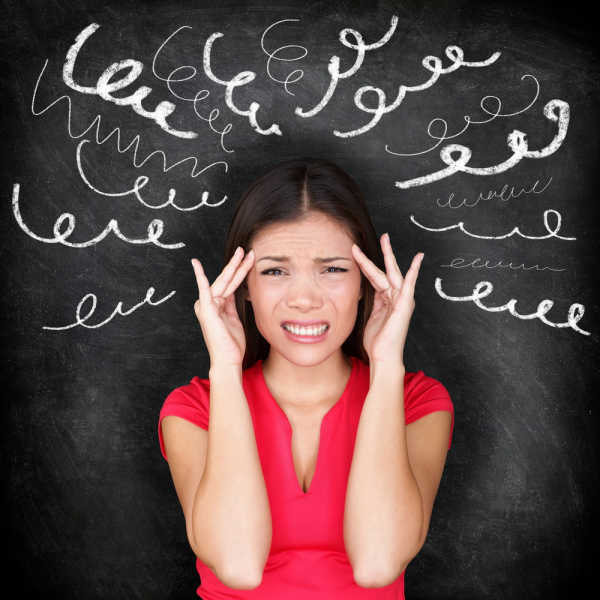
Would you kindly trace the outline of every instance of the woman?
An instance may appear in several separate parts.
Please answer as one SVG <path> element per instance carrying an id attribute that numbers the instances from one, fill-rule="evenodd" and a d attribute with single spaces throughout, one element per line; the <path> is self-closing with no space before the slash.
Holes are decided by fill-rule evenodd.
<path id="1" fill-rule="evenodd" d="M 285 162 L 256 181 L 241 199 L 228 232 L 224 269 L 211 286 L 198 259 L 192 260 L 199 292 L 194 308 L 210 357 L 209 378 L 197 378 L 169 393 L 159 416 L 158 435 L 185 518 L 187 536 L 201 581 L 196 593 L 203 598 L 328 599 L 404 598 L 404 569 L 424 544 L 453 429 L 453 405 L 445 386 L 422 372 L 405 373 L 403 350 L 414 305 L 414 289 L 423 254 L 416 255 L 403 278 L 387 236 L 381 236 L 381 250 L 360 189 L 346 173 L 327 160 L 299 159 Z"/>

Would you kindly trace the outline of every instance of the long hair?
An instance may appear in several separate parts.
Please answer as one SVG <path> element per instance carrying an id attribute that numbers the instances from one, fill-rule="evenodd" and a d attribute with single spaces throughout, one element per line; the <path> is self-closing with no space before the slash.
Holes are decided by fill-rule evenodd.
<path id="1" fill-rule="evenodd" d="M 362 193 L 354 180 L 342 169 L 328 160 L 304 157 L 284 161 L 253 182 L 240 199 L 228 230 L 225 248 L 224 264 L 228 263 L 239 245 L 248 253 L 254 237 L 262 228 L 275 223 L 292 223 L 306 217 L 309 212 L 321 213 L 336 221 L 345 228 L 349 235 L 371 261 L 385 272 L 383 254 Z M 241 369 L 249 368 L 258 360 L 267 358 L 270 346 L 257 328 L 251 303 L 247 298 L 248 288 L 245 280 L 234 292 L 236 307 L 246 335 L 246 350 Z M 356 323 L 351 333 L 342 345 L 342 351 L 349 356 L 356 356 L 369 365 L 368 356 L 362 344 L 364 328 L 372 309 L 374 298 L 374 289 L 361 272 L 361 285 L 362 295 L 358 306 Z"/>

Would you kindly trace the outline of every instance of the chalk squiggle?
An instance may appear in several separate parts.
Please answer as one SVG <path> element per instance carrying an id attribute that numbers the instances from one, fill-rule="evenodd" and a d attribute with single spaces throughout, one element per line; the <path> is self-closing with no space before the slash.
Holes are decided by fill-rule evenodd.
<path id="1" fill-rule="evenodd" d="M 157 56 L 171 39 L 183 29 L 192 29 L 192 27 L 184 25 L 180 27 L 166 38 L 155 53 L 152 62 L 152 71 L 154 76 L 161 81 L 166 82 L 169 92 L 178 99 L 183 101 L 192 102 L 194 112 L 199 119 L 207 121 L 209 126 L 212 131 L 220 135 L 220 145 L 224 152 L 233 153 L 235 150 L 227 149 L 223 144 L 223 137 L 230 132 L 233 127 L 231 122 L 227 124 L 223 130 L 219 131 L 212 126 L 212 121 L 218 118 L 220 113 L 219 109 L 216 107 L 211 110 L 208 119 L 199 113 L 198 106 L 198 102 L 210 95 L 210 91 L 206 89 L 199 90 L 192 99 L 178 94 L 172 88 L 172 81 L 177 83 L 191 79 L 197 75 L 197 69 L 192 65 L 182 65 L 174 69 L 165 77 L 158 74 L 156 67 Z M 188 69 L 192 71 L 189 76 L 176 79 L 172 78 L 174 74 L 183 69 Z"/>
<path id="2" fill-rule="evenodd" d="M 96 32 L 100 25 L 96 23 L 92 23 L 78 34 L 75 41 L 69 49 L 63 67 L 62 75 L 64 83 L 73 90 L 83 94 L 97 95 L 107 102 L 111 102 L 118 106 L 130 106 L 132 110 L 141 116 L 152 120 L 165 132 L 176 137 L 187 139 L 193 139 L 199 137 L 195 131 L 184 131 L 173 128 L 166 120 L 175 111 L 176 105 L 166 100 L 159 102 L 153 111 L 149 111 L 142 105 L 142 101 L 152 92 L 152 88 L 142 85 L 134 93 L 124 97 L 116 97 L 112 94 L 128 86 L 139 77 L 144 67 L 142 62 L 132 59 L 128 59 L 111 63 L 99 77 L 95 86 L 83 86 L 74 81 L 73 73 L 78 54 L 88 38 Z M 129 73 L 120 79 L 113 81 L 118 72 L 129 69 Z"/>
<path id="3" fill-rule="evenodd" d="M 462 66 L 473 67 L 484 67 L 490 65 L 498 59 L 501 53 L 496 52 L 483 61 L 464 61 L 464 51 L 458 46 L 451 45 L 445 48 L 445 54 L 453 61 L 450 66 L 443 68 L 441 59 L 435 56 L 427 56 L 423 58 L 422 63 L 423 67 L 431 72 L 431 77 L 425 82 L 412 86 L 400 85 L 396 97 L 390 105 L 386 106 L 386 95 L 382 89 L 372 86 L 362 86 L 355 92 L 354 99 L 355 106 L 364 112 L 373 115 L 371 120 L 363 126 L 350 131 L 344 132 L 333 130 L 335 136 L 345 138 L 357 136 L 373 128 L 381 119 L 384 115 L 396 109 L 403 101 L 407 92 L 415 92 L 422 91 L 434 85 L 441 75 L 455 71 Z M 311 117 L 320 112 L 332 97 L 340 80 L 353 76 L 361 66 L 364 60 L 365 52 L 382 47 L 390 40 L 397 26 L 398 17 L 393 14 L 389 30 L 379 40 L 371 44 L 366 44 L 360 32 L 350 28 L 346 28 L 340 31 L 339 39 L 343 45 L 356 51 L 357 55 L 354 64 L 344 72 L 340 72 L 340 58 L 335 55 L 331 57 L 328 66 L 330 81 L 328 88 L 320 101 L 313 109 L 306 111 L 299 107 L 295 107 L 295 114 L 304 117 Z M 376 106 L 372 108 L 365 106 L 362 100 L 363 95 L 369 92 L 374 92 L 378 99 Z M 347 40 L 347 35 L 353 35 L 356 43 Z"/>
<path id="4" fill-rule="evenodd" d="M 196 156 L 189 156 L 167 167 L 167 159 L 165 153 L 161 150 L 155 150 L 144 158 L 141 162 L 137 163 L 137 157 L 140 141 L 140 134 L 137 134 L 125 148 L 121 148 L 121 132 L 120 127 L 115 127 L 104 139 L 100 139 L 100 128 L 102 117 L 98 114 L 92 121 L 87 128 L 77 135 L 73 134 L 72 129 L 72 104 L 70 96 L 66 95 L 61 96 L 53 101 L 44 108 L 36 111 L 35 104 L 39 83 L 48 63 L 48 59 L 46 59 L 35 85 L 31 103 L 31 111 L 33 115 L 38 116 L 44 113 L 64 99 L 67 103 L 67 131 L 71 139 L 77 139 L 82 137 L 95 127 L 95 142 L 99 145 L 103 144 L 116 134 L 116 147 L 118 152 L 122 154 L 128 151 L 132 146 L 134 147 L 133 158 L 133 164 L 137 169 L 144 165 L 149 159 L 155 155 L 162 156 L 162 170 L 165 173 L 175 167 L 188 161 L 192 161 L 193 165 L 190 175 L 193 179 L 204 172 L 204 171 L 217 165 L 223 165 L 226 173 L 228 170 L 228 163 L 224 161 L 216 161 L 205 167 L 199 171 L 195 171 L 199 161 Z"/>
<path id="5" fill-rule="evenodd" d="M 556 272 L 566 271 L 566 268 L 556 268 L 548 266 L 539 267 L 539 264 L 532 265 L 528 267 L 523 263 L 515 266 L 512 261 L 507 264 L 503 263 L 502 259 L 499 259 L 496 264 L 490 265 L 490 259 L 486 259 L 482 264 L 482 259 L 478 257 L 467 262 L 463 257 L 456 257 L 448 264 L 442 264 L 439 266 L 456 269 L 463 269 L 468 268 L 479 269 L 483 268 L 489 270 L 498 268 L 501 269 L 518 270 L 527 271 L 534 270 L 539 272 L 548 270 Z"/>
<path id="6" fill-rule="evenodd" d="M 149 182 L 150 178 L 144 175 L 137 177 L 135 181 L 132 189 L 121 192 L 106 192 L 101 190 L 90 182 L 88 177 L 85 175 L 81 161 L 81 149 L 84 144 L 89 143 L 89 139 L 84 139 L 77 145 L 76 152 L 76 158 L 79 175 L 85 184 L 97 194 L 110 197 L 119 197 L 134 194 L 140 203 L 148 208 L 156 209 L 160 209 L 170 205 L 181 211 L 188 211 L 195 210 L 203 206 L 216 207 L 224 203 L 228 196 L 225 196 L 222 201 L 216 204 L 209 204 L 207 201 L 209 192 L 205 190 L 202 194 L 202 199 L 199 204 L 188 207 L 181 207 L 174 203 L 174 199 L 177 191 L 173 188 L 169 189 L 168 200 L 161 204 L 157 205 L 152 205 L 143 200 L 139 192 L 145 185 Z"/>
<path id="7" fill-rule="evenodd" d="M 164 229 L 164 222 L 159 219 L 153 219 L 148 225 L 147 231 L 149 236 L 145 239 L 138 239 L 128 238 L 121 233 L 117 219 L 111 219 L 104 230 L 96 237 L 85 242 L 70 242 L 66 241 L 76 227 L 76 217 L 71 213 L 66 212 L 61 214 L 55 222 L 53 228 L 54 238 L 46 238 L 39 236 L 29 229 L 22 217 L 19 206 L 20 183 L 13 183 L 12 206 L 15 219 L 23 231 L 32 238 L 38 241 L 46 243 L 57 243 L 74 248 L 85 248 L 96 244 L 103 240 L 112 230 L 119 239 L 134 244 L 144 244 L 151 243 L 159 247 L 167 249 L 175 249 L 185 247 L 186 243 L 163 244 L 159 241 Z M 69 225 L 64 233 L 60 231 L 65 219 Z"/>
<path id="8" fill-rule="evenodd" d="M 289 44 L 278 48 L 274 51 L 270 52 L 265 48 L 264 39 L 268 31 L 280 23 L 300 21 L 300 19 L 282 19 L 282 20 L 275 22 L 265 29 L 261 37 L 261 48 L 268 57 L 266 69 L 268 77 L 272 80 L 278 83 L 282 83 L 287 94 L 294 96 L 294 94 L 288 88 L 288 84 L 296 82 L 303 78 L 305 72 L 301 69 L 298 69 L 289 74 L 285 80 L 278 79 L 272 75 L 270 66 L 272 60 L 283 61 L 287 62 L 292 61 L 299 60 L 308 54 L 307 48 L 301 45 L 297 45 Z M 300 48 L 305 51 L 303 55 L 291 58 L 280 58 L 276 55 L 286 48 Z M 298 75 L 295 79 L 291 79 L 291 77 L 298 73 Z"/>
<path id="9" fill-rule="evenodd" d="M 224 33 L 216 32 L 209 36 L 205 43 L 203 54 L 203 66 L 206 76 L 214 82 L 219 84 L 225 86 L 225 102 L 231 111 L 240 116 L 246 116 L 251 127 L 258 133 L 265 135 L 275 134 L 281 136 L 282 132 L 278 124 L 274 123 L 267 129 L 262 128 L 258 123 L 257 114 L 260 108 L 260 104 L 255 101 L 250 103 L 248 110 L 241 109 L 234 104 L 233 95 L 235 88 L 245 86 L 256 78 L 254 71 L 242 71 L 237 74 L 230 80 L 222 80 L 212 71 L 211 62 L 211 53 L 213 44 L 215 40 L 224 36 Z"/>
<path id="10" fill-rule="evenodd" d="M 354 64 L 344 72 L 340 72 L 340 58 L 333 54 L 328 64 L 328 70 L 330 77 L 330 82 L 328 88 L 319 103 L 313 109 L 305 110 L 299 106 L 295 108 L 295 114 L 302 117 L 307 118 L 312 117 L 321 111 L 330 101 L 337 87 L 339 80 L 350 78 L 359 70 L 364 60 L 365 51 L 379 48 L 386 44 L 391 38 L 396 28 L 398 21 L 398 16 L 392 15 L 390 27 L 386 33 L 378 41 L 371 44 L 365 44 L 361 35 L 358 31 L 348 28 L 343 29 L 339 35 L 340 42 L 347 47 L 354 48 L 357 52 Z M 346 40 L 347 34 L 353 34 L 358 43 L 356 45 L 352 44 Z M 334 130 L 334 135 L 344 136 L 345 135 L 349 136 L 353 132 L 346 134 Z"/>
<path id="11" fill-rule="evenodd" d="M 462 129 L 453 135 L 447 136 L 448 124 L 445 119 L 438 117 L 431 120 L 427 129 L 429 137 L 439 140 L 433 146 L 420 152 L 410 153 L 401 153 L 390 150 L 388 144 L 385 145 L 385 151 L 395 156 L 417 156 L 428 153 L 438 147 L 444 140 L 455 138 L 461 135 L 468 129 L 471 124 L 485 124 L 491 122 L 497 117 L 504 117 L 515 116 L 524 112 L 533 106 L 539 96 L 540 88 L 539 82 L 533 75 L 525 74 L 521 78 L 529 77 L 533 78 L 536 84 L 536 91 L 535 96 L 531 102 L 524 108 L 517 112 L 501 114 L 500 111 L 502 104 L 501 100 L 497 96 L 489 95 L 483 97 L 480 101 L 480 106 L 483 111 L 492 116 L 488 119 L 480 121 L 473 121 L 469 115 L 462 116 L 467 123 Z M 498 104 L 496 112 L 492 113 L 484 106 L 484 101 L 489 98 L 497 100 Z M 443 135 L 437 136 L 430 131 L 433 123 L 441 120 L 443 127 Z"/>
<path id="12" fill-rule="evenodd" d="M 471 208 L 475 206 L 481 201 L 488 201 L 497 198 L 504 202 L 508 202 L 512 198 L 517 198 L 524 194 L 541 194 L 548 188 L 552 180 L 552 176 L 550 176 L 547 182 L 540 190 L 536 189 L 539 182 L 538 178 L 529 190 L 522 186 L 516 193 L 514 185 L 509 188 L 508 184 L 504 184 L 499 192 L 490 189 L 485 197 L 481 191 L 475 200 L 470 202 L 465 196 L 461 202 L 455 204 L 451 204 L 455 196 L 455 192 L 450 192 L 447 201 L 443 202 L 438 197 L 436 203 L 439 207 L 454 209 L 465 207 Z"/>
<path id="13" fill-rule="evenodd" d="M 507 137 L 507 144 L 512 153 L 504 162 L 488 167 L 468 167 L 467 165 L 471 158 L 471 148 L 458 144 L 450 144 L 440 149 L 440 159 L 449 166 L 434 173 L 408 180 L 394 182 L 395 186 L 404 189 L 427 184 L 446 178 L 458 172 L 463 172 L 476 175 L 492 175 L 509 170 L 517 164 L 524 158 L 533 158 L 537 159 L 549 156 L 558 150 L 566 136 L 570 115 L 570 107 L 567 103 L 559 99 L 552 99 L 544 106 L 543 113 L 546 118 L 557 123 L 557 133 L 551 142 L 545 147 L 540 150 L 529 150 L 526 134 L 519 130 L 513 130 Z M 451 154 L 459 152 L 459 156 L 456 160 Z"/>
<path id="14" fill-rule="evenodd" d="M 423 83 L 412 86 L 401 85 L 398 90 L 398 94 L 390 105 L 386 107 L 386 96 L 383 90 L 373 86 L 361 86 L 354 95 L 354 103 L 362 111 L 373 115 L 372 120 L 364 126 L 354 130 L 346 132 L 334 131 L 334 135 L 341 137 L 352 137 L 364 133 L 376 125 L 384 115 L 395 110 L 403 101 L 407 92 L 417 92 L 422 91 L 434 85 L 440 76 L 454 71 L 462 66 L 475 67 L 483 67 L 488 66 L 497 60 L 502 53 L 496 52 L 486 59 L 479 61 L 464 61 L 464 51 L 458 46 L 448 46 L 445 50 L 446 56 L 454 62 L 449 66 L 443 69 L 441 59 L 435 56 L 426 56 L 422 61 L 422 66 L 432 73 L 431 77 Z M 362 101 L 363 95 L 370 91 L 375 92 L 378 98 L 378 104 L 373 108 L 365 106 Z M 360 35 L 352 30 L 347 30 L 356 35 Z"/>
<path id="15" fill-rule="evenodd" d="M 98 328 L 104 325 L 113 319 L 116 314 L 120 314 L 122 316 L 126 316 L 133 312 L 146 303 L 152 306 L 156 306 L 164 302 L 175 294 L 175 289 L 168 294 L 154 303 L 151 299 L 155 291 L 155 287 L 149 287 L 143 300 L 124 312 L 122 310 L 123 301 L 119 301 L 112 314 L 103 321 L 96 324 L 89 325 L 84 322 L 95 312 L 97 302 L 97 298 L 95 294 L 91 293 L 86 294 L 80 301 L 77 306 L 76 313 L 76 321 L 66 326 L 42 326 L 42 329 L 58 331 L 69 329 L 76 326 L 80 326 L 91 329 Z M 81 308 L 88 299 L 92 299 L 92 304 L 91 308 L 85 316 L 81 319 Z"/>
<path id="16" fill-rule="evenodd" d="M 521 232 L 518 226 L 513 228 L 513 230 L 505 234 L 498 236 L 491 236 L 479 235 L 471 233 L 464 228 L 463 220 L 456 224 L 439 228 L 434 228 L 428 227 L 418 222 L 412 213 L 409 218 L 417 226 L 425 230 L 434 232 L 449 231 L 453 229 L 459 229 L 468 236 L 480 239 L 505 239 L 511 237 L 515 234 L 525 239 L 536 240 L 555 238 L 566 240 L 576 240 L 576 237 L 566 237 L 555 234 L 560 230 L 562 218 L 559 212 L 548 208 L 544 213 L 544 224 L 549 234 L 544 236 L 529 236 Z M 557 217 L 557 225 L 553 232 L 549 225 L 548 216 L 551 213 Z"/>
<path id="17" fill-rule="evenodd" d="M 538 318 L 545 324 L 552 327 L 561 328 L 568 327 L 584 335 L 591 335 L 591 333 L 579 328 L 576 324 L 583 316 L 585 312 L 584 304 L 574 303 L 569 307 L 568 314 L 568 320 L 564 323 L 554 323 L 546 319 L 544 315 L 553 307 L 554 301 L 547 299 L 543 299 L 538 305 L 537 312 L 524 315 L 519 314 L 515 308 L 517 301 L 514 297 L 505 304 L 497 307 L 486 307 L 480 301 L 480 299 L 490 295 L 494 289 L 492 283 L 488 281 L 482 281 L 477 283 L 473 290 L 472 294 L 468 296 L 451 296 L 446 294 L 442 289 L 442 279 L 436 276 L 435 283 L 435 289 L 440 296 L 445 299 L 456 302 L 472 301 L 478 308 L 490 312 L 500 312 L 508 310 L 511 315 L 519 319 L 528 320 Z"/>

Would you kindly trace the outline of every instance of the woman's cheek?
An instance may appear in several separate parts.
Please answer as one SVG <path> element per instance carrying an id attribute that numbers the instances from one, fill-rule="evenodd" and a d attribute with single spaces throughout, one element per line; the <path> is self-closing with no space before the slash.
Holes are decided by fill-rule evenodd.
<path id="1" fill-rule="evenodd" d="M 348 277 L 343 280 L 332 282 L 330 286 L 331 291 L 336 294 L 342 296 L 346 298 L 351 296 L 358 291 L 360 291 L 360 280 L 356 281 L 352 280 L 352 279 Z"/>

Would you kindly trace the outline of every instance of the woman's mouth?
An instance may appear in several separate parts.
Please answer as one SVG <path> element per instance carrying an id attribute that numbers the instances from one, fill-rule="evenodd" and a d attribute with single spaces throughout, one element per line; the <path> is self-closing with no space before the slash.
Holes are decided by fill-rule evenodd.
<path id="1" fill-rule="evenodd" d="M 289 324 L 282 324 L 282 327 L 287 337 L 294 341 L 306 343 L 312 343 L 321 341 L 325 338 L 330 327 L 326 324 L 316 326 L 302 327 Z"/>

